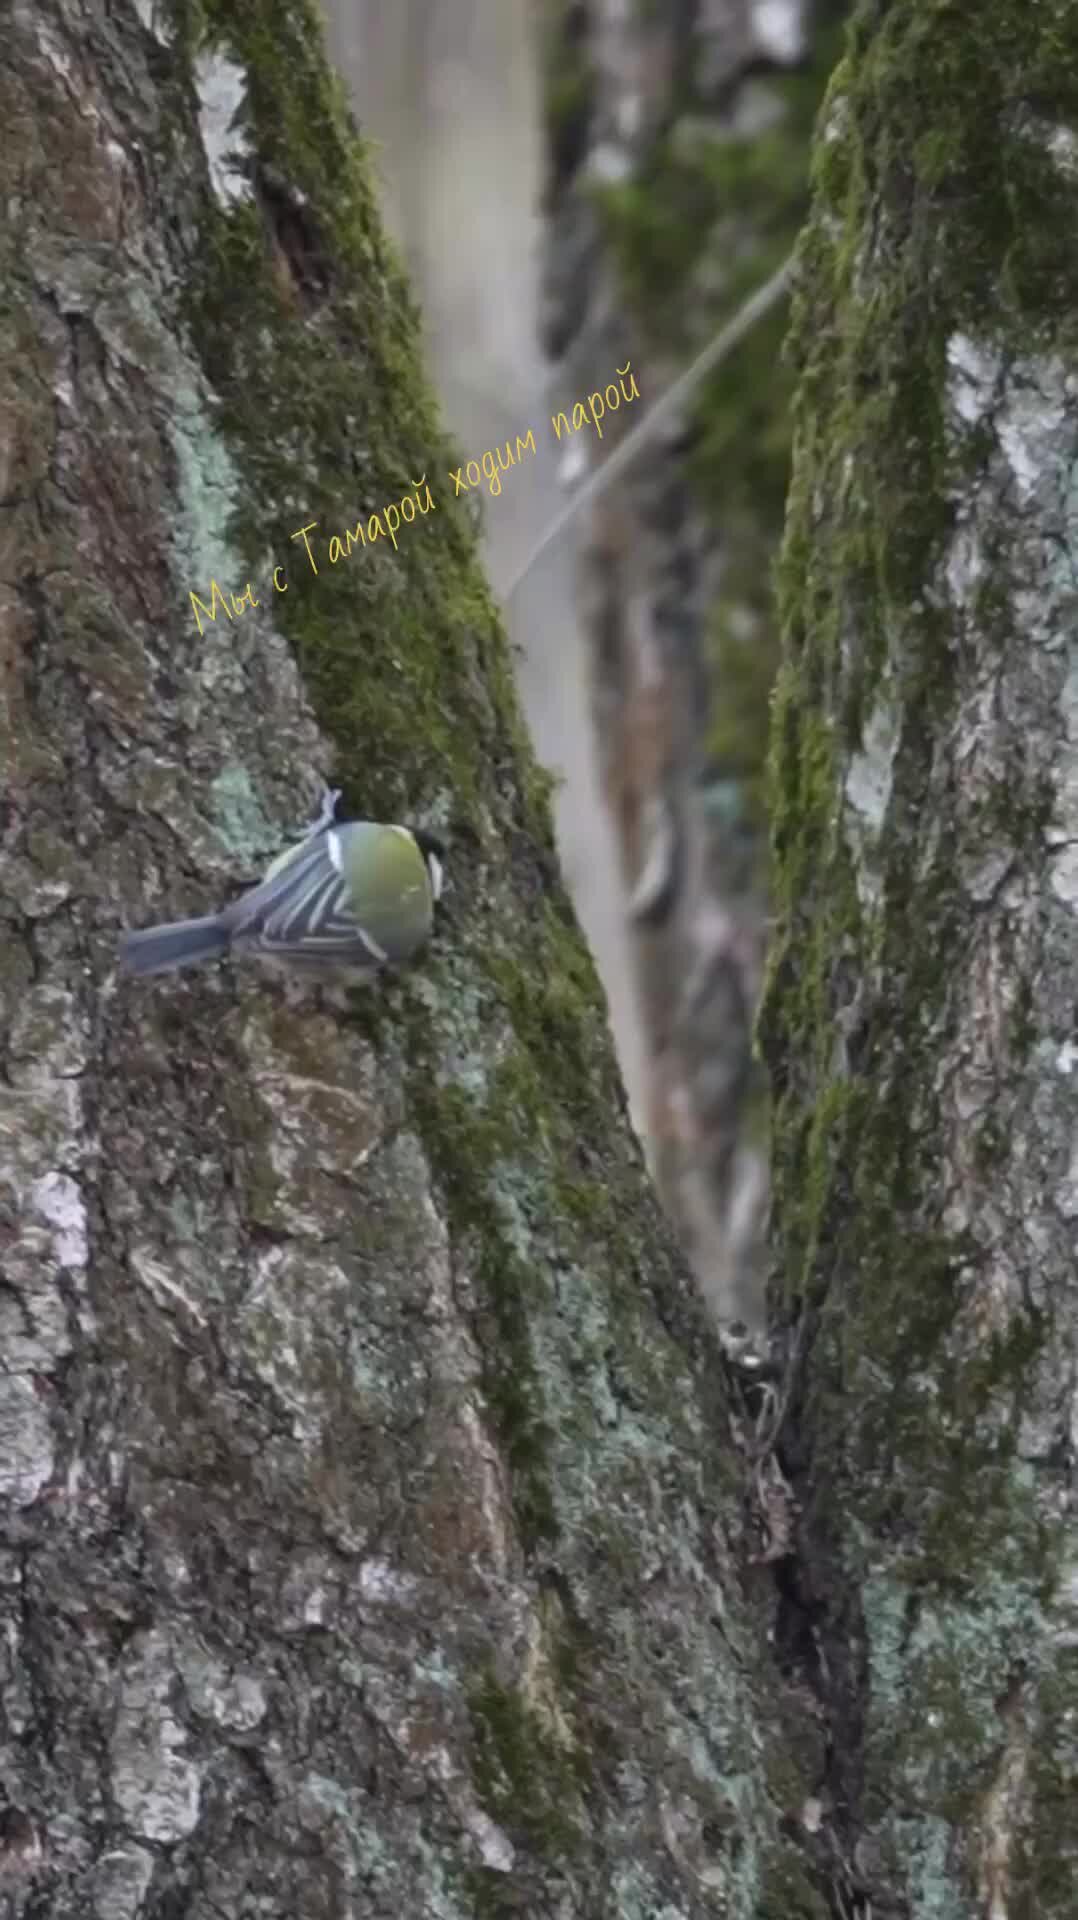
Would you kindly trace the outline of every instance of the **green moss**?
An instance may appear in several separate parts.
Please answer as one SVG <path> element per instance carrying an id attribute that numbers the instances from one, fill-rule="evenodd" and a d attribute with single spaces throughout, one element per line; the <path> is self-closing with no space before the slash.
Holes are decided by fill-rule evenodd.
<path id="1" fill-rule="evenodd" d="M 954 9 L 941 5 L 922 9 L 938 23 L 955 22 L 955 42 L 933 29 L 931 59 L 924 30 L 902 13 L 870 38 L 861 14 L 850 58 L 837 73 L 823 118 L 830 134 L 817 145 L 818 211 L 803 244 L 803 287 L 794 314 L 793 357 L 802 374 L 798 411 L 799 456 L 779 579 L 785 620 L 784 661 L 775 696 L 770 794 L 778 901 L 786 919 L 773 956 L 765 1035 L 780 1004 L 785 1038 L 768 1043 L 777 1071 L 794 1035 L 815 1034 L 814 1051 L 826 1046 L 829 1011 L 820 988 L 840 941 L 856 952 L 868 936 L 850 882 L 848 855 L 833 820 L 837 757 L 833 726 L 840 719 L 841 746 L 857 746 L 882 664 L 902 634 L 903 706 L 914 721 L 923 704 L 926 740 L 944 724 L 953 687 L 953 641 L 942 618 L 924 606 L 922 588 L 951 529 L 949 493 L 961 476 L 945 447 L 940 409 L 946 339 L 957 325 L 979 323 L 991 308 L 992 275 L 1005 267 L 1025 306 L 1059 311 L 1063 242 L 1055 276 L 1035 279 L 1013 200 L 1018 179 L 1040 206 L 1058 201 L 1057 173 L 1024 137 L 1000 141 L 1001 100 L 966 71 L 960 89 L 950 63 L 964 46 Z M 904 890 L 899 857 L 877 946 L 928 1008 L 946 991 L 947 970 L 924 941 L 907 957 L 906 903 L 917 887 L 912 872 Z M 885 212 L 895 215 L 894 258 L 878 274 L 872 303 L 851 291 L 870 193 L 881 190 Z M 818 538 L 812 499 L 823 493 L 839 506 L 842 532 Z M 892 129 L 917 101 L 907 149 L 871 138 L 882 123 Z M 840 660 L 836 644 L 840 621 L 856 632 L 859 644 Z M 1009 36 L 1001 28 L 997 85 L 1002 85 Z M 939 257 L 946 245 L 947 277 L 935 274 L 925 253 Z M 962 214 L 951 241 L 945 241 L 948 207 Z M 796 982 L 784 963 L 795 945 L 799 956 Z M 883 181 L 869 171 L 883 152 Z M 1013 796 L 1000 798 L 1013 827 Z M 918 158 L 926 158 L 927 178 L 917 177 Z M 938 925 L 942 955 L 950 928 Z M 823 944 L 824 969 L 811 961 Z M 948 309 L 936 310 L 944 284 Z M 941 897 L 936 920 L 951 909 Z M 1043 828 L 1040 807 L 1030 831 Z"/>
<path id="2" fill-rule="evenodd" d="M 587 1818 L 581 1796 L 587 1776 L 575 1754 L 565 1751 L 552 1738 L 542 1719 L 516 1689 L 503 1686 L 489 1666 L 474 1683 L 469 1700 L 475 1749 L 474 1776 L 486 1809 L 511 1837 L 523 1838 L 534 1853 L 553 1864 L 568 1865 L 583 1843 Z"/>
<path id="3" fill-rule="evenodd" d="M 496 1869 L 477 1866 L 466 1866 L 457 1869 L 455 1876 L 466 1912 L 472 1920 L 520 1920 L 521 1910 L 520 1888 L 516 1879 Z"/>
<path id="4" fill-rule="evenodd" d="M 757 1920 L 831 1920 L 834 1909 L 827 1897 L 812 1884 L 802 1857 L 792 1845 L 773 1853 L 767 1860 L 757 1913 Z"/>
<path id="5" fill-rule="evenodd" d="M 593 1110 L 597 1089 L 593 1078 L 594 1030 L 601 994 L 593 962 L 569 919 L 565 902 L 542 900 L 532 930 L 540 952 L 556 957 L 557 965 L 537 974 L 522 969 L 509 954 L 493 955 L 493 971 L 531 1074 L 541 1074 L 544 1062 L 555 1064 L 560 1092 L 560 1111 L 569 1136 L 578 1128 L 585 1113 Z M 605 1073 L 603 1094 L 617 1106 L 622 1104 L 616 1072 Z M 526 1085 L 521 1091 L 526 1105 L 531 1091 Z"/>
<path id="6" fill-rule="evenodd" d="M 355 310 L 343 338 L 316 336 L 282 305 L 258 215 L 245 207 L 210 216 L 210 235 L 194 285 L 190 311 L 209 377 L 223 396 L 218 425 L 241 456 L 247 498 L 232 531 L 266 597 L 272 597 L 271 568 L 280 562 L 287 585 L 273 611 L 294 643 L 317 706 L 335 717 L 334 730 L 363 768 L 363 809 L 393 818 L 413 780 L 416 738 L 428 743 L 439 786 L 450 785 L 466 818 L 478 807 L 474 755 L 453 722 L 454 705 L 466 699 L 474 670 L 474 628 L 489 632 L 493 695 L 506 697 L 495 660 L 494 617 L 468 555 L 468 539 L 436 483 L 448 465 L 448 450 L 416 395 L 403 388 L 404 407 L 396 408 L 397 382 L 362 382 L 357 371 L 371 351 L 372 311 Z M 410 491 L 407 482 L 429 475 L 436 509 L 401 531 L 399 550 L 359 547 L 333 565 L 328 545 Z M 242 330 L 227 325 L 228 312 L 242 298 L 247 320 Z M 509 720 L 495 709 L 491 716 L 491 749 Z M 294 456 L 297 445 L 317 450 L 307 472 Z M 346 481 L 353 453 L 363 462 L 363 480 Z M 309 525 L 313 566 L 298 531 Z M 355 512 L 342 514 L 340 503 L 352 492 Z M 357 672 L 357 637 L 362 645 L 363 671 Z M 406 307 L 402 323 L 415 325 Z"/>
<path id="7" fill-rule="evenodd" d="M 296 649 L 315 703 L 347 750 L 354 772 L 344 772 L 346 802 L 383 817 L 424 802 L 416 783 L 416 743 L 422 741 L 430 796 L 450 788 L 462 819 L 474 822 L 482 809 L 476 769 L 518 755 L 522 737 L 504 639 L 476 562 L 472 525 L 452 501 L 448 472 L 453 462 L 422 367 L 419 321 L 397 260 L 379 224 L 365 153 L 322 51 L 321 28 L 313 6 L 288 7 L 269 0 L 239 10 L 228 0 L 179 0 L 180 34 L 189 51 L 220 43 L 242 66 L 248 79 L 247 130 L 258 155 L 259 203 L 206 207 L 201 242 L 190 280 L 189 320 L 219 402 L 218 423 L 242 469 L 245 496 L 230 533 Z M 396 551 L 385 536 L 331 564 L 328 543 L 408 495 L 425 475 L 435 509 L 400 527 Z M 548 784 L 524 755 L 529 829 L 544 835 Z M 275 212 L 282 182 L 305 201 L 282 221 Z M 311 521 L 315 572 L 297 532 Z M 273 565 L 283 565 L 288 593 L 273 594 Z M 461 732 L 460 711 L 470 713 L 472 734 Z"/>

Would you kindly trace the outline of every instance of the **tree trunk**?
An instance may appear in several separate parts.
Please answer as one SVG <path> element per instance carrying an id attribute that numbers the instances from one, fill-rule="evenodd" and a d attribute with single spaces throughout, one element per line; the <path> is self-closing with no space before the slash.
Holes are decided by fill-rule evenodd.
<path id="1" fill-rule="evenodd" d="M 1077 1908 L 1078 1542 L 1073 1492 L 1078 1344 L 1075 1238 L 1078 688 L 1075 672 L 1076 240 L 1078 18 L 1065 0 L 971 11 L 948 0 L 862 4 L 817 137 L 815 211 L 802 245 L 794 340 L 800 375 L 797 451 L 782 572 L 785 643 L 775 721 L 775 880 L 780 921 L 761 1029 L 776 1090 L 774 1182 L 780 1258 L 775 1301 L 797 1348 L 779 1454 L 802 1504 L 796 1592 L 815 1628 L 809 1651 L 831 1728 L 830 1812 L 850 1874 L 850 1911 L 969 1920 L 1063 1920 Z"/>
<path id="2" fill-rule="evenodd" d="M 416 353 L 417 326 L 307 8 L 257 0 L 170 11 L 45 0 L 10 17 L 1 74 L 3 480 L 0 1221 L 2 1225 L 0 1867 L 7 1914 L 137 1920 L 556 1914 L 560 1920 L 799 1913 L 800 1862 L 779 1824 L 806 1791 L 780 1686 L 762 1665 L 767 1574 L 734 1578 L 744 1532 L 722 1365 L 641 1169 L 589 964 L 556 876 L 546 791 L 524 744 L 505 653 Z M 230 965 L 138 984 L 115 974 L 119 928 L 218 907 L 303 821 L 317 769 L 334 764 L 349 812 L 439 825 L 451 841 L 446 913 L 421 965 L 363 996 L 279 982 Z"/>

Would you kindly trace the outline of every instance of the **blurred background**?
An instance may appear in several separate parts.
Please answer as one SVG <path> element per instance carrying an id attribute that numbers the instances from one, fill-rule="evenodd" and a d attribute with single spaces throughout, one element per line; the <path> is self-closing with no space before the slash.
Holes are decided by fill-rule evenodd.
<path id="1" fill-rule="evenodd" d="M 516 650 L 521 698 L 539 757 L 559 778 L 555 819 L 564 873 L 605 988 L 626 1091 L 658 1188 L 716 1315 L 760 1325 L 768 1186 L 766 1105 L 751 1043 L 765 949 L 767 886 L 763 777 L 770 689 L 778 658 L 772 587 L 789 464 L 791 377 L 780 359 L 787 309 L 781 302 L 515 588 L 528 556 L 571 494 L 791 250 L 806 209 L 812 123 L 840 49 L 845 0 L 374 0 L 326 0 L 328 42 L 373 155 L 387 222 L 410 269 L 446 419 L 466 459 L 535 428 L 536 453 L 483 502 L 485 562 Z M 616 378 L 630 362 L 641 398 L 559 445 L 549 416 Z"/>

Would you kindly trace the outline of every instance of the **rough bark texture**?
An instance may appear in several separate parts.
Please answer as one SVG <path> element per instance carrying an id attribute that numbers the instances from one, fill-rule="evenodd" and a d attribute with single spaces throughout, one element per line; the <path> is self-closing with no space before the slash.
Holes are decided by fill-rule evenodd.
<path id="1" fill-rule="evenodd" d="M 0 749 L 5 773 L 0 854 L 0 1607 L 0 1864 L 6 1913 L 122 1920 L 527 1915 L 786 1919 L 813 1909 L 778 1817 L 801 1806 L 815 1751 L 778 1732 L 783 1688 L 758 1676 L 766 1602 L 731 1573 L 741 1525 L 719 1359 L 641 1171 L 587 959 L 555 875 L 546 794 L 523 744 L 506 659 L 417 360 L 415 323 L 306 8 L 258 0 L 164 13 L 89 0 L 27 1 L 8 16 L 0 77 L 0 501 Z M 349 811 L 442 825 L 451 839 L 447 912 L 422 966 L 364 997 L 319 993 L 226 967 L 139 986 L 114 974 L 118 926 L 211 908 L 254 874 L 307 810 L 311 770 L 334 762 Z M 428 473 L 434 510 L 331 565 L 328 544 Z M 188 595 L 213 581 L 249 604 L 198 625 Z M 316 574 L 295 534 L 311 522 Z"/>
<path id="2" fill-rule="evenodd" d="M 1069 0 L 971 10 L 950 0 L 863 4 L 825 111 L 794 326 L 801 379 L 795 475 L 782 575 L 785 636 L 774 745 L 775 875 L 781 921 L 761 1026 L 776 1088 L 774 1177 L 781 1266 L 775 1303 L 800 1347 L 779 1452 L 803 1505 L 797 1567 L 833 1742 L 829 1799 L 851 1876 L 873 1913 L 970 1920 L 1065 1920 L 1078 1902 L 1078 1535 L 1074 1507 L 1078 1301 L 1076 1288 L 1078 685 L 1076 649 L 1078 19 Z"/>
<path id="3" fill-rule="evenodd" d="M 595 726 L 632 904 L 629 928 L 648 1050 L 648 1150 L 658 1183 L 707 1296 L 722 1315 L 763 1319 L 763 1229 L 768 1193 L 763 1101 L 750 1046 L 761 976 L 766 908 L 762 791 L 769 693 L 779 651 L 771 588 L 788 472 L 790 382 L 778 364 L 787 311 L 783 303 L 593 513 L 583 548 L 581 612 L 592 646 Z M 565 404 L 605 384 L 629 358 L 638 370 L 643 402 L 571 437 L 566 467 L 601 462 L 729 315 L 785 258 L 807 210 L 810 126 L 837 51 L 839 5 L 711 0 L 658 8 L 558 1 L 550 6 L 545 343 L 563 358 L 560 381 Z"/>

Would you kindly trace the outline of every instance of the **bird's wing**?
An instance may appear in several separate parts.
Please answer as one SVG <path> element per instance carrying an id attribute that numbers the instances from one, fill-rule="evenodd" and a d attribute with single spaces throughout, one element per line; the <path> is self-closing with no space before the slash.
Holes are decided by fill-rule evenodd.
<path id="1" fill-rule="evenodd" d="M 386 957 L 376 943 L 364 936 L 349 908 L 347 883 L 330 858 L 326 835 L 320 833 L 270 869 L 262 882 L 225 911 L 233 939 L 251 939 L 267 950 L 286 952 L 302 949 L 313 959 L 316 954 L 380 961 Z"/>

